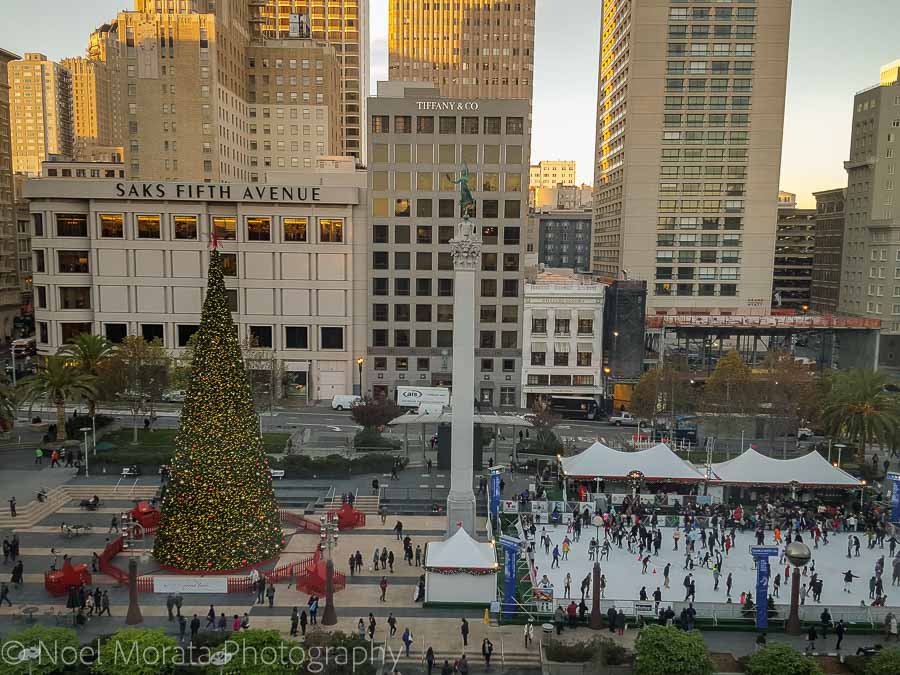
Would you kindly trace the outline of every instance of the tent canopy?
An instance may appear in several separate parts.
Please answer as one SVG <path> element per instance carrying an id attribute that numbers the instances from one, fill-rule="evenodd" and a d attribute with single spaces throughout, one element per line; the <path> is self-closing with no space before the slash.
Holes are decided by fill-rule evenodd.
<path id="1" fill-rule="evenodd" d="M 497 565 L 494 546 L 489 543 L 482 543 L 475 540 L 464 530 L 461 526 L 453 536 L 443 541 L 430 542 L 427 547 L 425 568 L 459 568 L 483 570 L 496 569 Z"/>
<path id="2" fill-rule="evenodd" d="M 626 479 L 629 473 L 635 470 L 640 471 L 648 481 L 665 481 L 698 482 L 704 480 L 705 476 L 692 465 L 676 455 L 667 445 L 661 443 L 651 448 L 636 452 L 618 451 L 597 442 L 577 455 L 561 459 L 563 471 L 568 478 L 576 478 Z"/>
<path id="3" fill-rule="evenodd" d="M 784 486 L 796 481 L 801 487 L 828 487 L 857 488 L 861 486 L 860 481 L 844 471 L 830 464 L 820 453 L 813 451 L 804 456 L 791 459 L 776 459 L 763 455 L 751 448 L 735 458 L 721 463 L 711 465 L 711 469 L 721 483 L 738 485 L 757 484 L 768 484 Z"/>

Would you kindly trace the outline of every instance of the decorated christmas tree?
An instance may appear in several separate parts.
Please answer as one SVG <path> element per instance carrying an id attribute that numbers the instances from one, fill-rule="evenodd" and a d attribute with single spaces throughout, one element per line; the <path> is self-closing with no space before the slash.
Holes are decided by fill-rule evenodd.
<path id="1" fill-rule="evenodd" d="M 194 339 L 194 352 L 190 382 L 182 411 L 180 432 L 176 437 L 170 480 L 162 506 L 161 520 L 155 541 L 154 556 L 163 566 L 185 570 L 208 572 L 238 569 L 272 558 L 279 552 L 283 539 L 269 470 L 247 374 L 243 365 L 237 332 L 226 299 L 221 255 L 215 249 L 211 252 L 208 276 L 208 290 L 203 309 L 201 325 Z"/>

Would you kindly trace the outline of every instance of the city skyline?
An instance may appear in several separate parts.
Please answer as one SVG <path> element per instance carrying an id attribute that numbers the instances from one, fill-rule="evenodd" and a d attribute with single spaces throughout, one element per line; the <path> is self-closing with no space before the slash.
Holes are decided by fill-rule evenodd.
<path id="1" fill-rule="evenodd" d="M 864 0 L 851 8 L 835 0 L 795 0 L 793 6 L 781 182 L 781 188 L 798 194 L 799 207 L 815 206 L 812 192 L 847 185 L 843 162 L 848 158 L 852 104 L 855 93 L 877 83 L 879 67 L 899 57 L 889 32 L 900 19 L 900 6 L 890 6 L 877 0 Z M 593 183 L 593 167 L 600 5 L 593 0 L 571 0 L 563 5 L 537 0 L 533 125 L 533 160 L 571 159 L 577 161 L 579 182 Z M 21 56 L 27 51 L 44 53 L 54 61 L 83 54 L 91 31 L 124 8 L 121 0 L 84 0 L 76 5 L 61 6 L 48 0 L 38 0 L 7 9 L 9 19 L 0 29 L 0 46 Z M 370 7 L 371 86 L 387 77 L 387 0 L 372 0 Z M 840 54 L 840 70 L 822 66 L 834 62 L 834 45 L 851 44 L 855 47 Z M 566 102 L 566 125 L 560 125 L 560 100 Z M 858 44 L 854 35 L 867 34 L 867 39 Z M 553 51 L 553 47 L 565 44 L 566 49 Z M 21 31 L 26 24 L 38 30 Z M 48 14 L 56 18 L 51 24 L 46 21 Z"/>

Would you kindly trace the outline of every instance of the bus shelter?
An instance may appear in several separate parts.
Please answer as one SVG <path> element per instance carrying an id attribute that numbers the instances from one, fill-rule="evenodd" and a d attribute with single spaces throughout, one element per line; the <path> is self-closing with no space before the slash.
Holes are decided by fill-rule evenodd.
<path id="1" fill-rule="evenodd" d="M 402 427 L 404 435 L 404 448 L 407 458 L 409 455 L 409 433 L 410 427 L 421 436 L 423 454 L 427 447 L 426 433 L 431 427 L 435 432 L 441 424 L 452 424 L 452 410 L 446 407 L 443 412 L 423 413 L 419 414 L 413 413 L 403 414 L 387 424 L 393 427 Z M 499 433 L 503 427 L 513 427 L 513 435 L 516 428 L 533 428 L 533 424 L 523 417 L 515 415 L 483 414 L 476 413 L 473 417 L 474 424 L 493 429 L 493 441 L 492 439 L 494 457 L 497 458 L 497 445 Z"/>

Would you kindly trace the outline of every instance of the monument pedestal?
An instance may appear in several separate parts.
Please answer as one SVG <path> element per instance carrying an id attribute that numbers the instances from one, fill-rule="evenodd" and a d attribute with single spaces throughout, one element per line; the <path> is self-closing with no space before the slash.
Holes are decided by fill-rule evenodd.
<path id="1" fill-rule="evenodd" d="M 467 494 L 462 494 L 454 495 L 451 491 L 447 501 L 447 510 L 448 524 L 447 533 L 450 537 L 461 527 L 473 536 L 476 531 L 476 504 L 474 495 L 471 491 Z"/>

